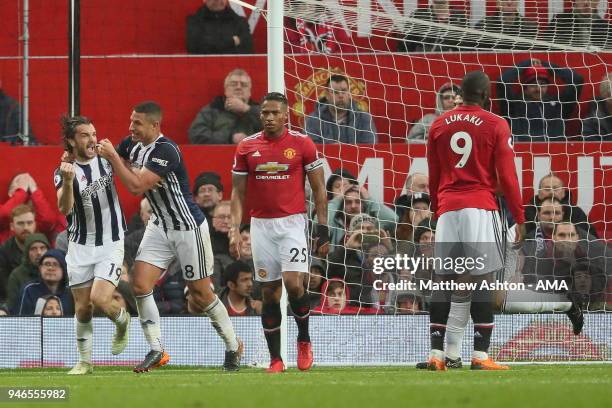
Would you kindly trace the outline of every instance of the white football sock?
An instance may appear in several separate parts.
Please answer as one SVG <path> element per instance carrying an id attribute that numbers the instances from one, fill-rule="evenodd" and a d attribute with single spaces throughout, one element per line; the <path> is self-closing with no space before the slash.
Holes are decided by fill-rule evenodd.
<path id="1" fill-rule="evenodd" d="M 487 360 L 488 358 L 488 354 L 487 352 L 477 351 L 474 350 L 473 353 L 473 359 L 483 360 Z"/>
<path id="2" fill-rule="evenodd" d="M 155 302 L 152 292 L 150 294 L 136 297 L 136 301 L 140 323 L 144 333 L 145 337 L 151 348 L 151 350 L 159 351 L 163 350 L 161 339 L 161 332 L 159 311 Z"/>
<path id="3" fill-rule="evenodd" d="M 236 351 L 239 345 L 235 334 L 233 326 L 225 306 L 217 296 L 215 300 L 204 310 L 203 314 L 209 317 L 212 325 L 223 340 L 228 351 Z"/>
<path id="4" fill-rule="evenodd" d="M 92 319 L 87 322 L 79 322 L 75 315 L 76 338 L 77 342 L 77 347 L 79 354 L 80 361 L 92 364 L 91 363 L 92 357 L 91 359 L 93 344 L 93 328 Z"/>
<path id="5" fill-rule="evenodd" d="M 556 311 L 561 312 L 568 311 L 571 307 L 572 303 L 566 300 L 566 296 L 561 294 L 548 293 L 544 293 L 527 290 L 515 290 L 506 292 L 506 300 L 504 304 L 504 313 L 529 313 L 552 312 Z"/>
<path id="6" fill-rule="evenodd" d="M 451 306 L 447 322 L 446 335 L 446 356 L 451 359 L 455 360 L 461 357 L 461 352 L 465 330 L 470 317 L 470 310 L 471 302 L 451 302 Z"/>
<path id="7" fill-rule="evenodd" d="M 118 315 L 111 319 L 115 324 L 116 326 L 120 327 L 125 325 L 126 323 L 128 314 L 124 308 L 121 308 Z"/>

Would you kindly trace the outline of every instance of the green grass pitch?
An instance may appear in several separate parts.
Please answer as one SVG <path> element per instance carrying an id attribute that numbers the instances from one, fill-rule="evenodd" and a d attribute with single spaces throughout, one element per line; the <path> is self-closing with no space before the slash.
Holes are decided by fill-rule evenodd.
<path id="1" fill-rule="evenodd" d="M 5 406 L 108 408 L 155 407 L 198 407 L 233 408 L 256 407 L 268 408 L 281 407 L 365 407 L 369 408 L 382 407 L 396 408 L 403 407 L 517 407 L 609 407 L 612 389 L 612 364 L 592 365 L 539 365 L 513 366 L 510 371 L 500 372 L 471 371 L 467 369 L 438 372 L 421 371 L 410 367 L 348 367 L 338 368 L 316 367 L 305 374 L 293 368 L 282 374 L 269 375 L 258 369 L 247 368 L 238 373 L 223 373 L 218 369 L 186 367 L 165 367 L 146 374 L 135 375 L 128 367 L 111 367 L 97 368 L 91 376 L 69 377 L 65 375 L 66 370 L 52 369 L 36 369 L 0 370 L 0 387 L 69 387 L 69 402 L 59 403 L 0 403 L 0 407 Z"/>

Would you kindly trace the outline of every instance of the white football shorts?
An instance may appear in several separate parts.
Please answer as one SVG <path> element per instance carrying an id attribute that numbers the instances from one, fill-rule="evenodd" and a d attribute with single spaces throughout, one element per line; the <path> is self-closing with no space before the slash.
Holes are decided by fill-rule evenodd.
<path id="1" fill-rule="evenodd" d="M 282 272 L 302 272 L 307 273 L 309 269 L 309 256 L 306 233 L 306 219 L 304 214 L 296 214 L 278 218 L 251 218 L 251 242 L 255 273 L 255 280 L 262 282 L 276 281 L 282 278 Z"/>
<path id="2" fill-rule="evenodd" d="M 92 285 L 94 279 L 108 281 L 117 286 L 121 276 L 124 257 L 124 241 L 120 240 L 112 242 L 106 243 L 101 246 L 88 246 L 69 241 L 66 259 L 69 282 L 70 286 L 88 287 Z"/>
<path id="3" fill-rule="evenodd" d="M 213 254 L 207 221 L 205 220 L 197 229 L 185 231 L 170 230 L 166 233 L 161 226 L 156 225 L 152 222 L 148 223 L 135 260 L 148 263 L 162 269 L 166 269 L 174 259 L 178 258 L 185 280 L 199 280 L 211 276 L 213 272 L 214 262 Z"/>
<path id="4" fill-rule="evenodd" d="M 434 254 L 435 258 L 444 260 L 453 259 L 452 263 L 446 263 L 447 266 L 452 264 L 453 267 L 438 268 L 442 262 L 435 262 L 435 269 L 437 274 L 467 273 L 478 276 L 501 270 L 503 263 L 502 225 L 498 211 L 494 211 L 474 208 L 467 208 L 458 210 L 446 212 L 439 217 L 435 233 L 435 249 Z M 460 265 L 475 265 L 468 270 Z M 474 262 L 466 261 L 471 258 Z"/>

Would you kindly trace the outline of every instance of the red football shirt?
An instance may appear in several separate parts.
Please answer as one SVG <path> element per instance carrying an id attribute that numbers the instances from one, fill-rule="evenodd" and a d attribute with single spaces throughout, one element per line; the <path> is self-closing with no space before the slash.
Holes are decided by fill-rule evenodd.
<path id="1" fill-rule="evenodd" d="M 475 208 L 489 210 L 499 210 L 495 195 L 498 180 L 512 214 L 517 223 L 525 222 L 521 196 L 516 173 L 510 128 L 504 119 L 478 106 L 465 105 L 442 114 L 434 121 L 429 132 L 427 155 L 432 210 L 439 216 L 446 212 L 466 208 Z"/>
<path id="2" fill-rule="evenodd" d="M 277 218 L 306 212 L 304 187 L 306 173 L 323 165 L 315 145 L 311 139 L 303 134 L 285 129 L 284 134 L 274 139 L 266 137 L 263 131 L 243 139 L 237 147 L 232 172 L 248 176 L 247 185 L 247 194 L 251 209 L 250 215 L 259 218 Z"/>

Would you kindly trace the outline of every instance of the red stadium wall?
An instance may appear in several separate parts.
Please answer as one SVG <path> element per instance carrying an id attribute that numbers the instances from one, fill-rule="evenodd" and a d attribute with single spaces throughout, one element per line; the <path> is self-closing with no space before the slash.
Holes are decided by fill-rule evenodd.
<path id="1" fill-rule="evenodd" d="M 573 143 L 535 146 L 519 144 L 515 147 L 517 154 L 523 189 L 523 197 L 526 202 L 533 196 L 534 173 L 543 175 L 552 169 L 569 185 L 573 203 L 579 202 L 587 211 L 590 219 L 596 226 L 599 232 L 608 239 L 612 239 L 612 209 L 609 205 L 612 189 L 612 143 Z M 392 202 L 401 191 L 409 170 L 417 171 L 424 165 L 425 145 L 414 145 L 396 144 L 392 145 L 378 145 L 374 148 L 363 146 L 332 145 L 320 146 L 321 151 L 327 159 L 331 170 L 341 166 L 363 177 L 367 174 L 366 184 L 370 191 L 381 190 L 386 202 Z M 14 175 L 21 172 L 30 172 L 37 181 L 47 198 L 54 201 L 55 194 L 52 182 L 52 174 L 58 163 L 63 150 L 59 147 L 0 147 L 0 156 L 2 160 L 2 170 L 0 174 L 0 202 L 5 202 L 9 183 Z M 229 199 L 231 188 L 230 168 L 233 161 L 234 148 L 230 146 L 181 146 L 192 182 L 196 175 L 203 171 L 214 171 L 220 173 L 225 189 L 224 199 Z M 123 187 L 119 185 L 121 200 L 126 214 L 131 215 L 137 210 L 139 198 L 131 196 Z M 384 191 L 372 184 L 377 179 L 384 183 Z"/>
<path id="2" fill-rule="evenodd" d="M 127 133 L 132 105 L 144 100 L 151 99 L 158 101 L 165 110 L 163 127 L 165 134 L 180 143 L 188 143 L 187 131 L 197 112 L 215 96 L 223 93 L 223 78 L 232 68 L 243 67 L 253 76 L 253 98 L 260 99 L 267 90 L 266 56 L 248 56 L 152 58 L 139 57 L 82 59 L 81 64 L 81 112 L 94 120 L 100 137 L 108 138 L 116 142 Z M 467 54 L 374 54 L 343 56 L 297 56 L 286 59 L 286 70 L 298 74 L 285 77 L 292 108 L 311 113 L 316 92 L 322 93 L 321 74 L 333 69 L 341 70 L 352 78 L 352 89 L 359 93 L 356 98 L 364 101 L 374 116 L 381 141 L 403 142 L 409 123 L 416 121 L 424 114 L 433 111 L 436 90 L 444 83 L 452 79 L 456 81 L 468 70 L 483 69 L 495 80 L 501 73 L 501 66 L 510 66 L 528 57 L 528 54 Z M 30 67 L 30 119 L 34 134 L 44 144 L 60 144 L 59 117 L 67 111 L 67 64 L 66 60 L 31 60 Z M 561 66 L 574 66 L 585 79 L 581 101 L 592 100 L 599 82 L 612 60 L 612 54 L 555 54 L 532 54 L 532 56 L 549 59 Z M 3 68 L 4 88 L 9 95 L 20 95 L 19 64 L 16 60 L 0 62 Z M 300 128 L 301 118 L 293 115 L 292 122 Z M 584 103 L 579 116 L 586 116 L 586 107 Z M 294 104 L 304 100 L 303 109 Z"/>

